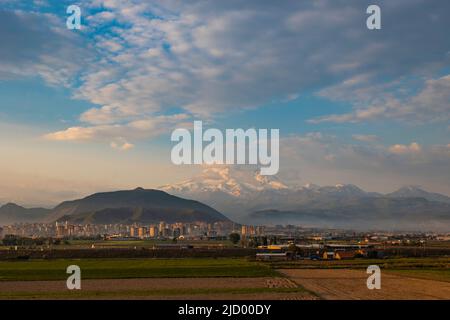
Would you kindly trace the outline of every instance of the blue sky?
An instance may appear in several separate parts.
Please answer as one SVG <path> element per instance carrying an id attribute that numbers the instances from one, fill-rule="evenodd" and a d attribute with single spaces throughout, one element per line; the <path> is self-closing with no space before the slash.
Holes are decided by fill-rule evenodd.
<path id="1" fill-rule="evenodd" d="M 279 128 L 281 133 L 281 160 L 280 177 L 294 184 L 312 182 L 320 184 L 354 183 L 367 190 L 387 192 L 404 185 L 420 185 L 429 190 L 450 194 L 450 40 L 448 36 L 450 4 L 441 0 L 377 1 L 382 13 L 382 30 L 368 30 L 365 24 L 368 1 L 345 0 L 327 1 L 137 1 L 95 0 L 75 2 L 69 1 L 0 1 L 0 128 L 2 148 L 7 156 L 0 160 L 0 173 L 9 176 L 0 186 L 0 202 L 12 200 L 30 204 L 54 203 L 67 196 L 77 196 L 97 190 L 141 186 L 154 187 L 196 175 L 202 168 L 173 166 L 170 162 L 170 133 L 175 128 L 189 125 L 195 120 L 204 120 L 208 126 L 220 128 Z M 66 7 L 71 4 L 78 4 L 82 11 L 82 30 L 66 29 Z"/>

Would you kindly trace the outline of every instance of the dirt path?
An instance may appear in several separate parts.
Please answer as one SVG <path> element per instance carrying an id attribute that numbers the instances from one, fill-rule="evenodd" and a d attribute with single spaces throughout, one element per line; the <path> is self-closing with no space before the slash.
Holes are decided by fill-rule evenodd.
<path id="1" fill-rule="evenodd" d="M 220 288 L 262 288 L 267 287 L 267 282 L 273 278 L 143 278 L 141 279 L 108 279 L 82 280 L 82 291 L 109 291 L 107 292 L 122 290 L 149 290 L 172 289 L 187 289 L 192 288 L 197 289 Z M 63 291 L 67 291 L 66 282 L 63 280 L 59 281 L 0 281 L 0 292 L 22 292 L 26 291 L 35 292 L 43 292 L 50 291 L 54 292 Z"/>
<path id="2" fill-rule="evenodd" d="M 396 275 L 382 273 L 381 278 L 381 290 L 369 290 L 366 285 L 367 275 L 364 270 L 332 269 L 283 269 L 278 271 L 286 275 L 293 281 L 307 289 L 317 294 L 324 299 L 344 300 L 345 299 L 368 299 L 372 300 L 407 299 L 419 300 L 432 299 L 450 299 L 450 283 L 432 280 L 419 279 Z"/>
<path id="3" fill-rule="evenodd" d="M 272 300 L 286 299 L 293 300 L 315 299 L 316 297 L 302 291 L 296 292 L 276 292 L 277 288 L 283 289 L 298 288 L 296 283 L 286 278 L 268 277 L 258 278 L 170 278 L 126 279 L 110 279 L 82 280 L 81 285 L 82 289 L 71 291 L 67 289 L 65 281 L 0 281 L 0 299 L 5 298 L 23 297 L 29 299 L 63 298 L 67 299 L 84 297 L 91 299 L 198 299 L 202 300 L 213 299 L 221 300 L 238 299 L 259 300 L 263 299 Z M 275 289 L 274 292 L 250 292 L 254 289 Z M 235 293 L 221 292 L 228 289 Z M 249 289 L 248 292 L 241 292 L 241 289 Z M 203 292 L 211 289 L 211 293 L 207 294 Z M 196 289 L 204 291 L 195 293 Z M 167 294 L 168 290 L 172 293 Z"/>

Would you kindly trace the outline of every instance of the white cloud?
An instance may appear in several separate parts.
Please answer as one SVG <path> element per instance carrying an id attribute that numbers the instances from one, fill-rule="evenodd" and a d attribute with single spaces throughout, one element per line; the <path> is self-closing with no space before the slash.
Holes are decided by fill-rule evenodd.
<path id="1" fill-rule="evenodd" d="M 375 190 L 384 191 L 405 185 L 419 184 L 431 190 L 439 190 L 450 195 L 450 187 L 448 183 L 450 179 L 450 145 L 436 145 L 426 146 L 413 142 L 409 144 L 395 144 L 388 147 L 377 143 L 355 144 L 344 142 L 335 137 L 317 133 L 312 133 L 304 135 L 298 135 L 285 138 L 280 141 L 280 155 L 281 159 L 280 174 L 283 178 L 298 183 L 312 181 L 317 184 L 326 185 L 341 183 L 353 183 L 367 190 Z"/>
<path id="2" fill-rule="evenodd" d="M 417 143 L 415 142 L 413 142 L 409 145 L 396 144 L 389 147 L 389 151 L 392 153 L 397 154 L 406 154 L 417 153 L 421 151 L 422 150 L 421 146 Z"/>
<path id="3" fill-rule="evenodd" d="M 115 24 L 107 34 L 97 36 L 95 46 L 101 54 L 101 59 L 90 67 L 75 95 L 101 106 L 98 112 L 108 113 L 108 108 L 114 108 L 116 121 L 131 114 L 154 114 L 176 106 L 186 112 L 209 118 L 225 113 L 258 107 L 272 101 L 284 101 L 314 88 L 342 84 L 350 89 L 363 83 L 356 94 L 346 92 L 341 96 L 347 101 L 363 97 L 369 86 L 381 89 L 385 81 L 380 76 L 386 76 L 394 79 L 413 74 L 431 64 L 437 67 L 445 65 L 444 59 L 430 53 L 441 49 L 439 41 L 430 41 L 431 37 L 447 39 L 445 33 L 439 30 L 448 26 L 448 20 L 441 17 L 443 10 L 430 6 L 426 9 L 438 17 L 432 28 L 422 16 L 425 4 L 406 2 L 394 6 L 382 1 L 381 6 L 387 5 L 386 19 L 396 19 L 391 31 L 368 34 L 364 24 L 365 7 L 359 1 L 323 1 L 309 2 L 287 1 L 282 4 L 266 1 L 227 1 L 227 3 L 195 1 L 187 3 L 176 1 L 159 2 L 103 1 L 92 1 L 92 7 L 108 10 L 90 17 L 94 31 L 97 23 L 113 18 L 120 22 L 126 22 L 126 27 Z M 385 113 L 393 113 L 403 101 L 383 99 L 357 108 L 354 114 L 334 115 L 313 121 L 357 122 L 383 117 Z M 81 117 L 84 122 L 95 116 L 93 111 Z M 410 37 L 400 37 L 404 29 L 411 30 Z M 414 54 L 405 56 L 405 52 Z"/>
<path id="4" fill-rule="evenodd" d="M 154 137 L 168 132 L 172 128 L 177 125 L 187 127 L 191 124 L 185 122 L 189 118 L 183 114 L 176 114 L 178 115 L 164 116 L 158 116 L 139 120 L 135 120 L 122 124 L 106 124 L 82 127 L 71 127 L 67 129 L 46 134 L 44 138 L 48 140 L 61 141 L 109 141 L 112 139 L 123 139 L 126 137 L 133 139 L 141 139 Z M 116 146 L 119 146 L 116 141 Z"/>
<path id="5" fill-rule="evenodd" d="M 121 151 L 126 151 L 131 149 L 134 148 L 134 145 L 126 141 L 124 138 L 120 137 L 121 138 L 118 138 L 114 141 L 111 142 L 110 145 L 113 149 L 117 149 Z"/>
<path id="6" fill-rule="evenodd" d="M 88 140 L 92 139 L 95 135 L 97 130 L 95 128 L 81 127 L 70 127 L 68 129 L 47 134 L 43 137 L 49 140 L 62 141 L 71 141 Z"/>
<path id="7" fill-rule="evenodd" d="M 393 4 L 389 1 L 380 1 L 379 5 L 389 9 L 383 10 L 383 21 L 396 21 L 376 34 L 367 30 L 364 23 L 365 5 L 358 0 L 312 1 L 227 1 L 133 1 L 93 0 L 83 4 L 87 25 L 80 33 L 66 31 L 63 18 L 46 14 L 0 11 L 2 25 L 13 25 L 11 35 L 0 27 L 0 37 L 10 44 L 0 49 L 0 77 L 40 75 L 50 84 L 61 83 L 74 89 L 74 98 L 86 100 L 97 106 L 79 116 L 82 124 L 48 135 L 51 140 L 69 140 L 110 139 L 121 135 L 127 139 L 154 134 L 143 134 L 130 123 L 139 119 L 151 119 L 156 115 L 167 114 L 172 108 L 181 109 L 181 113 L 191 114 L 210 119 L 221 115 L 262 106 L 273 101 L 282 102 L 299 98 L 305 92 L 320 90 L 318 94 L 328 99 L 349 102 L 355 109 L 351 113 L 328 115 L 309 122 L 357 122 L 388 118 L 425 121 L 449 121 L 450 76 L 436 77 L 437 72 L 448 66 L 450 45 L 446 40 L 450 22 L 445 14 L 450 5 L 444 2 L 438 6 L 423 1 L 404 1 Z M 408 82 L 410 78 L 417 79 L 412 87 Z M 404 90 L 411 87 L 420 88 L 413 92 Z"/>
<path id="8" fill-rule="evenodd" d="M 379 119 L 399 119 L 414 122 L 448 122 L 450 119 L 450 74 L 436 79 L 431 78 L 424 81 L 421 88 L 417 93 L 403 94 L 413 84 L 399 81 L 378 86 L 371 85 L 371 81 L 368 78 L 361 82 L 349 80 L 345 81 L 338 85 L 327 88 L 321 91 L 319 95 L 338 101 L 348 101 L 352 103 L 354 107 L 354 111 L 350 113 L 329 115 L 309 120 L 310 123 L 333 122 L 339 123 L 368 121 Z"/>

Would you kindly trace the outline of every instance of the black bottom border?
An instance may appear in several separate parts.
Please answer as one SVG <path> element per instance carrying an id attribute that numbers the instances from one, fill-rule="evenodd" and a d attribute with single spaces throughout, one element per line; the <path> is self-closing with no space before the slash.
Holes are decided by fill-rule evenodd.
<path id="1" fill-rule="evenodd" d="M 450 311 L 450 300 L 442 301 L 378 301 L 353 300 L 345 301 L 320 300 L 316 301 L 245 301 L 241 300 L 237 301 L 162 300 L 69 300 L 15 300 L 13 301 L 0 301 L 0 307 L 2 312 L 11 312 L 19 318 L 30 316 L 42 316 L 46 318 L 65 319 L 81 319 L 98 317 L 113 319 L 134 319 L 138 317 L 142 319 L 242 319 L 304 319 L 306 315 L 310 316 L 339 318 L 343 317 L 353 319 L 389 319 L 394 313 L 402 318 L 424 316 L 428 318 L 434 314 L 441 317 Z"/>

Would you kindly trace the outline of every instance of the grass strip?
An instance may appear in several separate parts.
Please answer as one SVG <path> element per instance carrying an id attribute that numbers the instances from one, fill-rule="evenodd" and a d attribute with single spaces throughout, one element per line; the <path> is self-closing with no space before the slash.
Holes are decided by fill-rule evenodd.
<path id="1" fill-rule="evenodd" d="M 264 264 L 246 261 L 245 259 L 96 259 L 88 260 L 51 260 L 8 262 L 0 262 L 0 281 L 64 280 L 68 277 L 66 270 L 67 266 L 72 265 L 78 265 L 81 269 L 81 273 L 82 279 L 118 279 L 141 278 L 181 278 L 226 277 L 270 277 L 279 276 L 279 274 L 269 266 Z"/>

